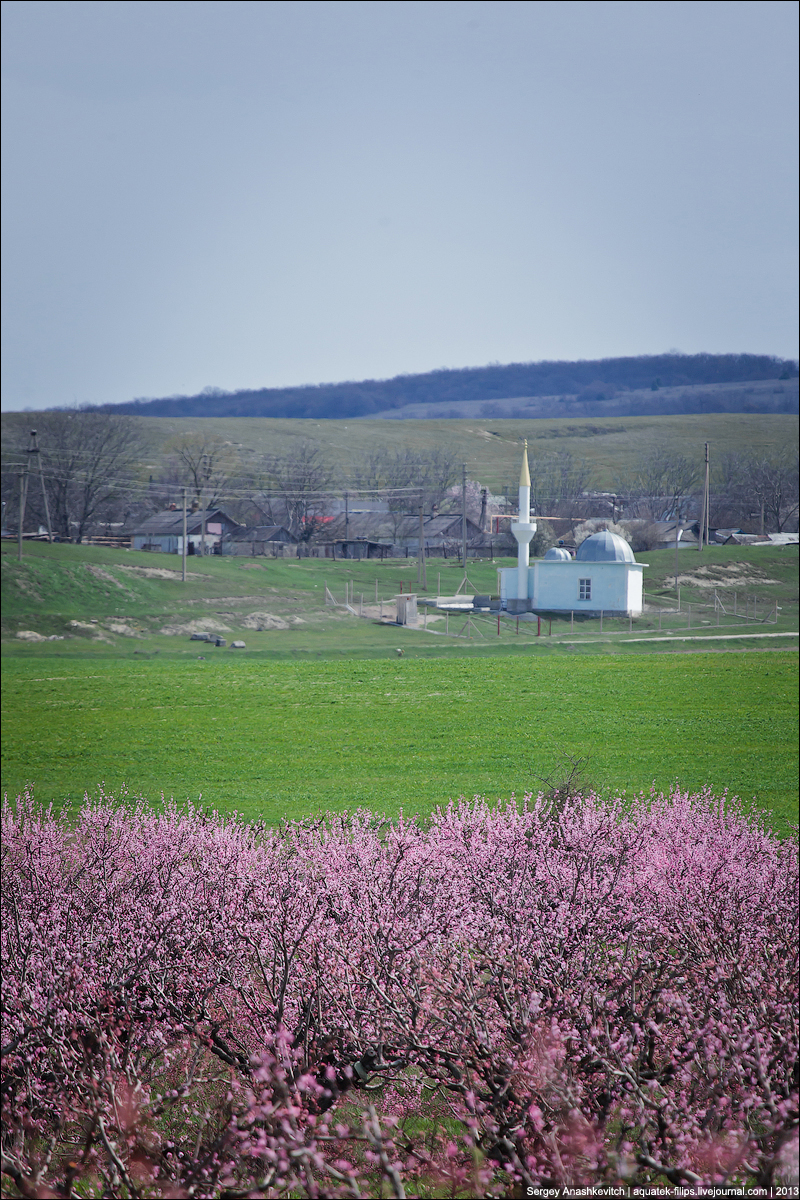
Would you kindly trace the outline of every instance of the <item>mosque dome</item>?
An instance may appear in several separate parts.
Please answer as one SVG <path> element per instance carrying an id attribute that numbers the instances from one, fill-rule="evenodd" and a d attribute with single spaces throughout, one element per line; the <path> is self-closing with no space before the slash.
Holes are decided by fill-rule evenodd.
<path id="1" fill-rule="evenodd" d="M 544 560 L 555 561 L 571 561 L 571 556 L 568 550 L 560 547 L 550 547 L 544 556 Z"/>
<path id="2" fill-rule="evenodd" d="M 605 562 L 609 561 L 634 563 L 635 559 L 630 546 L 623 538 L 606 530 L 592 535 L 584 540 L 577 549 L 576 560 L 583 562 Z"/>

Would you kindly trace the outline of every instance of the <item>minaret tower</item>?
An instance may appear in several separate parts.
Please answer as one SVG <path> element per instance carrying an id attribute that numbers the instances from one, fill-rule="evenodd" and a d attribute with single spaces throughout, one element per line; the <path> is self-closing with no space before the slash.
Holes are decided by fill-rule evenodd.
<path id="1" fill-rule="evenodd" d="M 536 523 L 530 520 L 530 477 L 527 453 L 527 440 L 524 446 L 519 488 L 519 520 L 511 525 L 511 530 L 518 544 L 517 599 L 513 605 L 509 596 L 509 610 L 519 612 L 526 612 L 529 606 L 528 595 L 529 551 L 530 542 L 537 528 Z"/>

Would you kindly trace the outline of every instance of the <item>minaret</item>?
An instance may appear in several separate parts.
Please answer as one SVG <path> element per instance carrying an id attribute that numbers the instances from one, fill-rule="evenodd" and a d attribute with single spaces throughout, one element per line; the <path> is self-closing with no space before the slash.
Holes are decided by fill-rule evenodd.
<path id="1" fill-rule="evenodd" d="M 530 477 L 527 453 L 527 442 L 525 440 L 519 487 L 519 520 L 511 525 L 511 530 L 518 544 L 517 599 L 513 607 L 509 596 L 509 610 L 519 612 L 528 611 L 529 544 L 538 526 L 530 520 Z"/>

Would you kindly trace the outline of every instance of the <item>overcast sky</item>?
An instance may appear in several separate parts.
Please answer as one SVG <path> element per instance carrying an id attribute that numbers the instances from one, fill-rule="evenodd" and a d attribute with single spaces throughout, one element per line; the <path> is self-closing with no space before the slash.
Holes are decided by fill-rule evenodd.
<path id="1" fill-rule="evenodd" d="M 3 42 L 4 175 L 4 409 L 103 402 L 198 391 L 356 379 L 486 363 L 681 351 L 796 353 L 797 6 L 792 2 L 604 2 L 310 2 L 5 0 Z"/>

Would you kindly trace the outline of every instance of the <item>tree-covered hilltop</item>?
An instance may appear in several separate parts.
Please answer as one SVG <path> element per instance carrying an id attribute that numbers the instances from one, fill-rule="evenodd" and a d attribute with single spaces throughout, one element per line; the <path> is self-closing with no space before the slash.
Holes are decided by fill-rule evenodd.
<path id="1" fill-rule="evenodd" d="M 660 405 L 652 406 L 659 390 L 793 378 L 799 373 L 795 362 L 764 354 L 669 354 L 563 362 L 493 364 L 478 368 L 442 369 L 422 374 L 397 376 L 393 379 L 229 391 L 209 388 L 198 394 L 136 400 L 104 408 L 150 416 L 205 416 L 334 418 L 366 416 L 417 404 L 444 406 L 477 401 L 489 404 L 509 398 L 572 397 L 597 410 L 597 416 L 606 411 L 609 402 L 630 391 L 647 390 L 652 397 L 638 405 L 644 411 L 660 411 Z M 684 411 L 697 411 L 693 405 Z"/>

